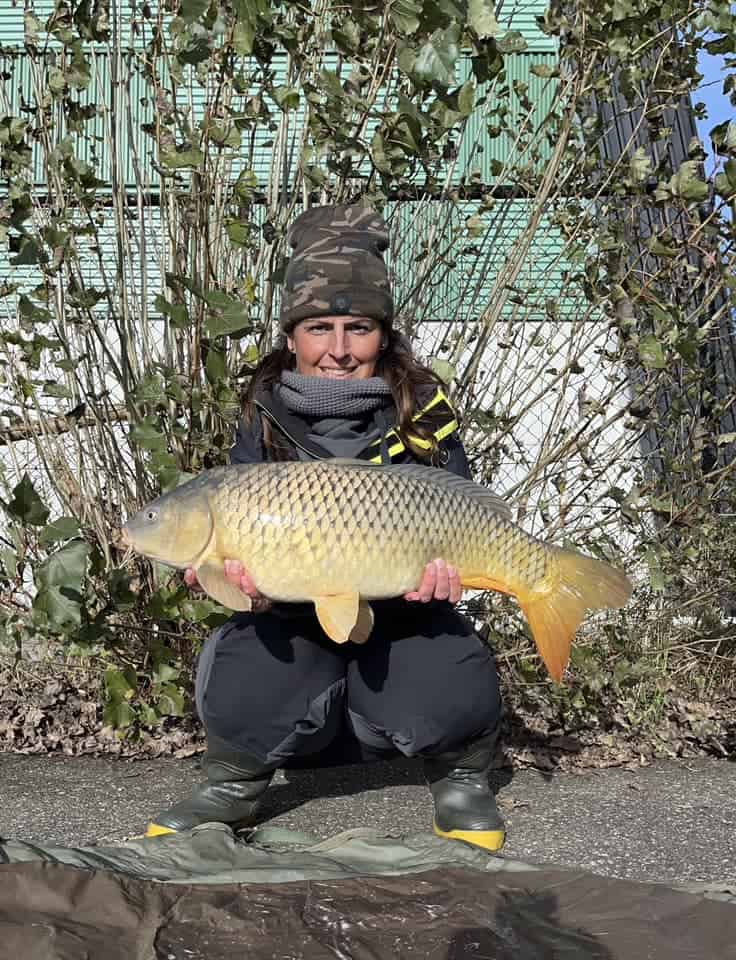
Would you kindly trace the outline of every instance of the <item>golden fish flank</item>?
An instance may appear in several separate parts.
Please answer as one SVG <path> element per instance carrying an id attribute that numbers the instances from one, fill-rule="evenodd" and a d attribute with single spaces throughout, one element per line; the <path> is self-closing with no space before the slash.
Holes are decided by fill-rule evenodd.
<path id="1" fill-rule="evenodd" d="M 416 465 L 379 466 L 353 461 L 329 461 L 242 465 L 212 469 L 155 501 L 128 521 L 123 529 L 125 539 L 139 553 L 179 567 L 193 566 L 205 591 L 232 610 L 249 609 L 249 598 L 226 581 L 222 567 L 225 557 L 240 560 L 264 595 L 280 601 L 313 601 L 322 627 L 337 642 L 366 640 L 373 624 L 368 600 L 398 596 L 417 587 L 426 563 L 439 555 L 458 568 L 463 586 L 497 590 L 515 596 L 529 621 L 538 648 L 553 678 L 560 679 L 569 657 L 570 644 L 586 609 L 620 606 L 626 603 L 632 588 L 624 574 L 606 563 L 535 540 L 512 522 L 507 504 L 487 489 L 442 470 Z"/>

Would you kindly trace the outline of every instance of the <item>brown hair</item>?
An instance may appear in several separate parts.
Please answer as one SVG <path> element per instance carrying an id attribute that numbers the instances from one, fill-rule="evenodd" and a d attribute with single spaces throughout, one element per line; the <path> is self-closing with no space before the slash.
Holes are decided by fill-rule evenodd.
<path id="1" fill-rule="evenodd" d="M 395 329 L 383 329 L 387 344 L 377 359 L 375 375 L 383 378 L 389 385 L 397 415 L 396 431 L 403 444 L 419 457 L 435 462 L 439 446 L 430 429 L 412 421 L 418 410 L 418 393 L 422 387 L 444 388 L 442 380 L 428 367 L 417 360 L 407 339 Z M 264 388 L 268 389 L 280 378 L 282 371 L 295 369 L 295 357 L 288 347 L 286 338 L 282 337 L 277 345 L 255 368 L 243 397 L 243 416 L 249 424 L 257 413 L 253 402 L 258 391 Z M 272 430 L 264 430 L 264 442 L 270 449 L 273 445 Z M 418 438 L 430 444 L 429 448 L 416 445 L 412 440 Z"/>

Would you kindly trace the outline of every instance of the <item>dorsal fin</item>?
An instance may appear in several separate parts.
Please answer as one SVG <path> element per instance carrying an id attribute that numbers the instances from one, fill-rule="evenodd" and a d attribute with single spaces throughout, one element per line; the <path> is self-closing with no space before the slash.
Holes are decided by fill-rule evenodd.
<path id="1" fill-rule="evenodd" d="M 394 464 L 376 464 L 349 458 L 333 458 L 323 463 L 328 465 L 332 464 L 354 469 L 390 472 L 430 483 L 443 485 L 459 494 L 470 497 L 480 502 L 488 509 L 508 520 L 512 520 L 511 508 L 502 497 L 481 485 L 443 469 L 414 463 Z"/>

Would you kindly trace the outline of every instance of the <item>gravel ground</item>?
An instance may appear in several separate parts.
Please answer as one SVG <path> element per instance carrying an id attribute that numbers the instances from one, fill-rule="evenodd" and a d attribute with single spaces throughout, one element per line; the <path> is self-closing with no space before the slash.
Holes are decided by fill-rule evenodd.
<path id="1" fill-rule="evenodd" d="M 635 770 L 616 768 L 572 774 L 542 774 L 530 769 L 496 772 L 494 784 L 509 829 L 504 853 L 513 859 L 585 869 L 606 876 L 649 881 L 736 881 L 736 767 L 726 760 L 661 762 Z M 133 761 L 1 754 L 0 759 L 0 836 L 60 846 L 104 844 L 143 833 L 149 816 L 185 794 L 201 777 L 197 759 Z M 405 760 L 388 763 L 321 770 L 280 772 L 269 792 L 263 815 L 270 823 L 306 832 L 321 839 L 355 826 L 369 826 L 399 835 L 429 828 L 432 810 L 429 793 L 422 782 L 420 764 Z"/>

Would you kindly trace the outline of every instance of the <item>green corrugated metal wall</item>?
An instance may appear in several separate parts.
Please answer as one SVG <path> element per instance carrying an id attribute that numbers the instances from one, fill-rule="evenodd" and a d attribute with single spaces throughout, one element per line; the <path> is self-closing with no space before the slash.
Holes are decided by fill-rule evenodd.
<path id="1" fill-rule="evenodd" d="M 144 186 L 156 188 L 158 177 L 155 167 L 154 141 L 140 127 L 153 119 L 150 87 L 140 72 L 133 68 L 124 68 L 129 80 L 126 90 L 117 91 L 118 103 L 111 102 L 114 86 L 111 81 L 109 57 L 101 52 L 92 62 L 90 86 L 76 95 L 80 107 L 97 104 L 106 108 L 98 117 L 85 123 L 83 134 L 72 134 L 76 156 L 94 166 L 102 180 L 109 182 L 112 175 L 110 133 L 115 135 L 121 182 L 134 189 L 136 182 L 135 163 L 137 162 Z M 490 139 L 487 133 L 489 118 L 481 110 L 469 118 L 459 149 L 454 180 L 465 170 L 477 170 L 483 183 L 492 183 L 498 179 L 491 173 L 493 161 L 518 163 L 524 160 L 521 150 L 507 134 Z M 33 91 L 44 87 L 45 75 L 37 70 L 24 52 L 8 49 L 0 54 L 0 71 L 6 78 L 0 108 L 13 115 L 22 116 L 22 105 Z M 244 168 L 253 168 L 261 185 L 266 182 L 272 161 L 273 133 L 261 126 L 253 135 L 244 132 L 240 150 L 223 149 L 221 154 L 226 176 L 235 179 Z M 554 97 L 554 83 L 529 73 L 529 66 L 534 63 L 555 64 L 555 53 L 531 54 L 510 54 L 506 59 L 507 83 L 512 87 L 517 82 L 528 84 L 528 98 L 536 105 L 531 125 L 548 112 Z M 191 77 L 177 88 L 178 103 L 183 105 L 193 129 L 202 120 L 207 103 L 207 91 Z M 39 188 L 46 180 L 41 149 L 37 144 L 34 148 L 34 181 Z M 519 98 L 511 92 L 509 102 L 512 130 L 518 131 L 521 127 Z M 299 109 L 290 115 L 291 131 L 297 148 L 303 112 Z M 458 71 L 460 83 L 469 75 L 469 61 L 462 61 Z M 234 96 L 232 104 L 234 110 L 245 106 L 246 96 Z M 542 158 L 548 154 L 549 146 L 545 142 L 539 147 Z M 59 137 L 63 135 L 63 119 L 57 119 Z M 283 74 L 283 66 L 274 57 L 274 67 Z M 485 93 L 481 86 L 478 99 Z"/>
<path id="2" fill-rule="evenodd" d="M 522 34 L 530 50 L 541 51 L 553 49 L 553 41 L 540 30 L 536 22 L 536 17 L 544 13 L 545 7 L 544 0 L 518 0 L 513 3 L 499 3 L 497 11 L 497 18 L 502 31 L 515 30 Z M 54 0 L 3 0 L 0 4 L 0 45 L 18 46 L 22 47 L 24 40 L 24 9 L 27 2 L 43 25 L 54 9 Z M 121 30 L 127 30 L 130 18 L 131 3 L 127 0 L 110 0 L 111 16 L 117 11 Z M 155 12 L 159 9 L 156 0 L 149 0 L 148 6 Z"/>
<path id="3" fill-rule="evenodd" d="M 477 204 L 472 202 L 433 202 L 422 204 L 397 203 L 394 210 L 388 210 L 392 237 L 391 266 L 397 309 L 416 323 L 454 318 L 476 319 L 490 302 L 497 285 L 499 273 L 507 257 L 512 254 L 526 228 L 532 211 L 530 202 L 522 199 L 501 202 L 482 218 L 482 228 L 475 237 L 467 236 L 465 221 L 476 213 Z M 535 321 L 549 319 L 548 301 L 555 302 L 559 320 L 575 319 L 580 310 L 577 296 L 565 278 L 570 266 L 561 258 L 562 242 L 557 230 L 544 218 L 536 231 L 531 246 L 502 313 L 503 318 L 520 317 Z M 431 271 L 423 273 L 423 252 L 428 249 L 440 254 L 443 264 L 439 267 L 434 259 Z"/>
<path id="4" fill-rule="evenodd" d="M 388 211 L 397 243 L 392 262 L 397 302 L 420 321 L 476 315 L 486 302 L 501 263 L 525 227 L 529 204 L 518 200 L 497 204 L 482 236 L 464 242 L 444 270 L 434 271 L 417 292 L 414 281 L 418 274 L 417 254 L 427 242 L 437 245 L 436 223 L 443 221 L 437 204 L 403 203 Z M 140 125 L 151 118 L 150 92 L 141 74 L 132 70 L 129 87 L 121 103 L 115 104 L 118 158 L 121 182 L 133 187 L 136 179 L 132 160 L 137 157 L 144 185 L 156 192 L 158 175 L 154 169 L 153 140 L 140 130 Z M 506 56 L 507 83 L 511 86 L 517 81 L 528 84 L 528 95 L 542 117 L 549 109 L 554 93 L 553 84 L 530 73 L 531 63 L 556 63 L 554 43 L 537 28 L 535 18 L 545 7 L 537 1 L 504 8 L 498 18 L 504 28 L 518 30 L 528 43 L 528 51 Z M 6 6 L 7 0 L 0 7 L 0 65 L 6 77 L 2 94 L 10 113 L 18 115 L 34 84 L 30 62 L 23 49 L 23 8 Z M 559 299 L 565 265 L 558 262 L 561 242 L 553 227 L 539 230 L 520 284 L 524 287 L 528 314 L 542 318 L 545 299 Z M 491 161 L 515 159 L 505 138 L 489 139 L 486 130 L 488 119 L 472 117 L 459 148 L 458 170 L 476 167 L 483 182 L 492 183 Z M 244 136 L 240 151 L 223 151 L 222 180 L 231 182 L 243 168 L 253 168 L 261 185 L 265 183 L 272 160 L 272 132 L 259 128 L 247 155 Z M 104 135 L 111 125 L 108 112 L 85 126 L 85 135 L 73 135 L 77 157 L 93 164 L 108 183 L 111 175 L 110 153 Z M 79 95 L 79 102 L 112 105 L 109 60 L 103 50 L 95 60 L 90 88 Z M 202 118 L 207 93 L 194 78 L 177 88 L 177 97 L 191 109 L 190 122 L 193 127 Z M 447 213 L 447 230 L 457 237 L 466 217 L 474 214 L 477 204 L 459 204 Z M 116 240 L 112 224 L 101 227 L 100 245 L 114 258 Z M 0 273 L 18 282 L 27 270 L 9 267 L 6 252 L 0 252 Z M 158 240 L 155 220 L 149 220 L 148 250 L 151 269 L 156 266 L 154 253 Z M 34 180 L 40 189 L 46 183 L 39 149 L 35 150 Z M 53 8 L 53 0 L 36 0 L 35 11 L 42 23 Z M 96 269 L 94 258 L 88 260 L 80 241 L 80 252 L 91 280 Z M 469 61 L 462 61 L 457 72 L 460 83 L 469 75 Z M 559 305 L 561 319 L 575 308 L 569 298 Z M 292 129 L 297 136 L 300 116 L 292 114 Z M 127 109 L 131 111 L 133 123 L 120 122 Z M 127 140 L 127 128 L 134 129 L 134 141 Z M 150 292 L 150 303 L 158 290 Z M 510 103 L 513 116 L 516 101 Z"/>

